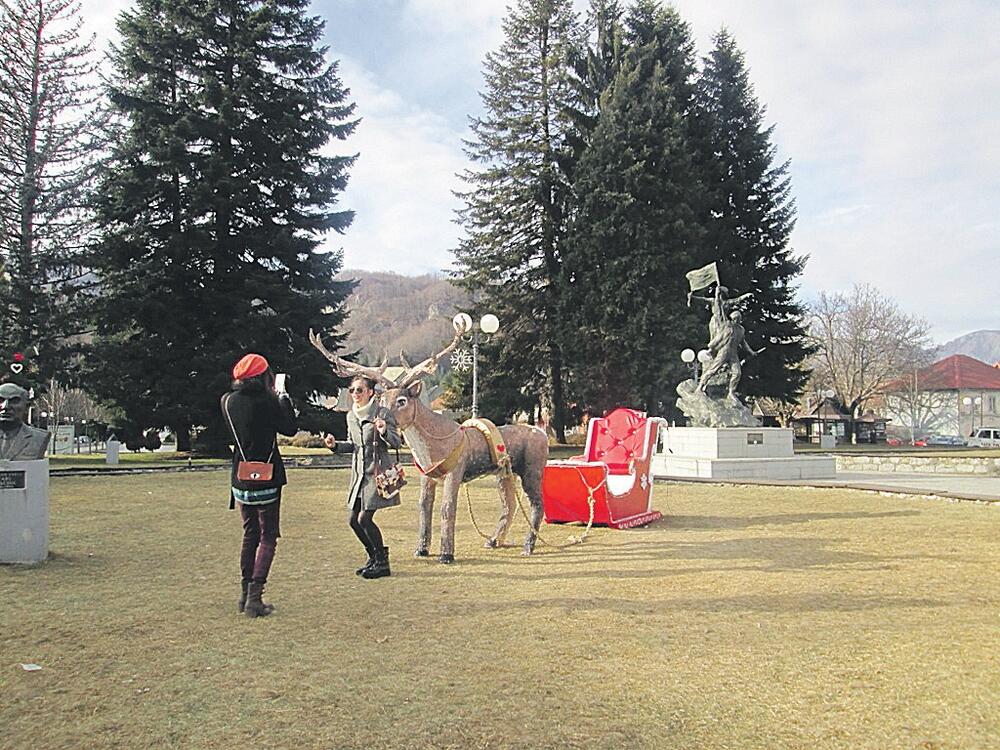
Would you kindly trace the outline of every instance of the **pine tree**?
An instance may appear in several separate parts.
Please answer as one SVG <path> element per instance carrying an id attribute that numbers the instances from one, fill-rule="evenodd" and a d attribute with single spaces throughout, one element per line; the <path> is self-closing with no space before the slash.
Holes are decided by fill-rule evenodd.
<path id="1" fill-rule="evenodd" d="M 75 337 L 83 332 L 81 308 L 86 281 L 83 252 L 93 233 L 93 217 L 88 205 L 88 194 L 98 161 L 101 118 L 97 101 L 92 40 L 81 39 L 80 3 L 71 0 L 0 0 L 0 348 L 4 370 L 9 366 L 15 353 L 24 356 L 11 379 L 37 387 L 64 370 Z"/>
<path id="2" fill-rule="evenodd" d="M 689 117 L 693 103 L 694 49 L 687 26 L 675 12 L 649 0 L 643 0 L 629 10 L 625 22 L 625 50 L 618 73 L 601 98 L 599 117 L 575 172 L 574 190 L 579 202 L 567 245 L 567 285 L 564 338 L 577 340 L 571 361 L 574 384 L 586 407 L 598 414 L 616 405 L 640 406 L 657 413 L 673 403 L 673 386 L 683 378 L 679 352 L 697 336 L 695 319 L 685 305 L 684 273 L 699 264 L 704 251 L 699 215 L 702 190 Z"/>
<path id="3" fill-rule="evenodd" d="M 504 323 L 495 341 L 511 380 L 542 396 L 552 409 L 552 423 L 559 440 L 565 439 L 564 355 L 558 321 L 562 283 L 562 244 L 565 236 L 568 189 L 566 174 L 559 164 L 569 150 L 566 140 L 572 128 L 568 113 L 575 100 L 569 80 L 569 60 L 580 44 L 578 24 L 570 0 L 517 0 L 503 23 L 505 39 L 498 50 L 487 55 L 485 62 L 484 116 L 474 119 L 466 152 L 476 165 L 462 176 L 468 187 L 459 217 L 467 232 L 457 251 L 459 283 L 473 293 L 483 312 L 494 312 Z"/>
<path id="4" fill-rule="evenodd" d="M 191 426 L 204 425 L 222 433 L 217 398 L 227 388 L 229 367 L 246 350 L 265 354 L 275 369 L 290 373 L 290 390 L 304 407 L 306 397 L 335 387 L 329 367 L 307 342 L 310 327 L 324 335 L 331 350 L 343 340 L 337 329 L 345 317 L 343 303 L 353 284 L 334 280 L 342 254 L 319 251 L 320 235 L 330 230 L 344 232 L 353 218 L 351 211 L 332 211 L 354 157 L 326 155 L 330 139 L 346 139 L 355 127 L 347 92 L 320 44 L 324 23 L 307 14 L 307 0 L 178 0 L 141 0 L 118 20 L 122 42 L 112 55 L 116 74 L 110 93 L 121 120 L 121 132 L 101 194 L 100 215 L 106 230 L 95 257 L 104 296 L 97 318 L 99 336 L 91 355 L 91 376 L 99 393 L 122 407 L 130 420 L 142 426 L 170 425 L 178 436 L 178 450 L 185 450 Z"/>
<path id="5" fill-rule="evenodd" d="M 564 170 L 572 182 L 576 166 L 596 125 L 601 106 L 602 94 L 608 90 L 620 67 L 624 52 L 623 33 L 624 11 L 619 0 L 591 0 L 583 30 L 590 38 L 590 42 L 573 51 L 570 81 L 576 93 L 576 106 L 569 109 L 568 114 L 574 126 L 566 135 L 571 152 L 563 161 Z"/>
<path id="6" fill-rule="evenodd" d="M 795 296 L 795 282 L 802 272 L 806 258 L 794 255 L 788 244 L 796 214 L 791 194 L 787 162 L 775 164 L 775 148 L 772 142 L 773 127 L 764 126 L 765 109 L 755 97 L 745 59 L 732 37 L 724 29 L 714 39 L 714 48 L 706 59 L 698 82 L 697 113 L 707 128 L 707 150 L 702 166 L 709 189 L 705 221 L 710 259 L 719 261 L 721 282 L 737 292 L 753 292 L 745 317 L 748 334 L 755 348 L 767 347 L 760 356 L 746 362 L 739 392 L 748 397 L 766 397 L 795 402 L 809 376 L 808 370 L 799 365 L 815 350 L 807 341 L 803 308 Z"/>

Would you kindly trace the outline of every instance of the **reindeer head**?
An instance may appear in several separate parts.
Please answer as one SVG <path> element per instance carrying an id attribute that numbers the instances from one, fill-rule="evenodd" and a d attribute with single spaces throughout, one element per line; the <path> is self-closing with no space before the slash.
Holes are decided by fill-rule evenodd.
<path id="1" fill-rule="evenodd" d="M 388 356 L 378 368 L 366 367 L 340 358 L 328 351 L 323 344 L 321 338 L 310 329 L 310 341 L 334 366 L 334 370 L 338 376 L 346 378 L 361 375 L 371 378 L 386 388 L 380 399 L 381 405 L 389 410 L 401 431 L 412 425 L 420 410 L 424 408 L 419 399 L 422 388 L 421 378 L 436 371 L 438 361 L 457 346 L 463 333 L 457 330 L 455 337 L 446 348 L 415 366 L 410 366 L 401 355 L 401 359 L 406 370 L 396 383 L 384 375 L 388 362 Z"/>
<path id="2" fill-rule="evenodd" d="M 403 431 L 413 424 L 419 409 L 424 408 L 418 397 L 422 391 L 422 381 L 417 381 L 406 387 L 396 386 L 385 391 L 380 398 L 381 405 L 389 410 L 393 416 L 399 429 Z"/>

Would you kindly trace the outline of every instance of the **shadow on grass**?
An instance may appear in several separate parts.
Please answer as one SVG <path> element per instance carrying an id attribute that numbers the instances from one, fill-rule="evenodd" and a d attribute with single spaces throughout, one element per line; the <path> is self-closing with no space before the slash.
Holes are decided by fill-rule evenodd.
<path id="1" fill-rule="evenodd" d="M 686 516 L 666 515 L 654 525 L 659 527 L 666 526 L 670 528 L 688 530 L 715 529 L 744 529 L 762 526 L 800 524 L 817 521 L 897 518 L 919 516 L 922 512 L 914 510 L 903 510 L 899 511 L 869 512 L 862 511 L 842 512 L 779 514 L 747 517 L 731 516 Z"/>
<path id="2" fill-rule="evenodd" d="M 45 561 L 36 563 L 20 563 L 0 564 L 0 569 L 7 573 L 18 575 L 26 575 L 31 574 L 42 575 L 55 572 L 63 572 L 78 569 L 82 570 L 86 569 L 91 570 L 103 568 L 107 564 L 103 557 L 92 554 L 69 554 L 50 549 L 48 557 Z"/>
<path id="3" fill-rule="evenodd" d="M 656 542 L 630 542 L 627 547 L 597 543 L 561 552 L 563 559 L 559 559 L 559 551 L 542 549 L 535 558 L 545 558 L 545 573 L 536 573 L 527 566 L 518 567 L 516 558 L 508 554 L 503 576 L 522 581 L 551 581 L 554 585 L 568 580 L 651 579 L 710 573 L 752 572 L 757 573 L 778 573 L 790 571 L 883 571 L 896 569 L 899 558 L 844 550 L 839 547 L 851 540 L 842 538 L 771 537 L 758 539 L 739 538 L 708 541 Z M 460 560 L 455 564 L 464 567 L 494 566 L 506 560 L 500 557 L 488 557 L 484 555 Z M 743 565 L 684 567 L 677 565 L 682 561 L 744 561 Z M 498 573 L 494 572 L 464 572 L 463 576 L 495 578 Z M 409 572 L 417 578 L 424 574 Z"/>
<path id="4" fill-rule="evenodd" d="M 620 598 L 552 597 L 518 601 L 490 602 L 464 601 L 456 604 L 467 614 L 495 612 L 499 607 L 532 611 L 540 609 L 559 609 L 565 612 L 610 612 L 618 614 L 666 614 L 682 611 L 714 613 L 723 612 L 746 613 L 854 612 L 901 609 L 940 609 L 955 606 L 951 601 L 930 598 L 870 596 L 832 592 L 806 592 L 798 594 L 752 594 L 727 597 L 688 597 L 655 601 Z"/>

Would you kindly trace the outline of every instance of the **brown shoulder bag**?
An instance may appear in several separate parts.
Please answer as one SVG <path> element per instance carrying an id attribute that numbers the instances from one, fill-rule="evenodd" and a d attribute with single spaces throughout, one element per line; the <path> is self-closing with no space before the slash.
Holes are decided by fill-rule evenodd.
<path id="1" fill-rule="evenodd" d="M 237 465 L 236 479 L 242 482 L 270 482 L 273 478 L 274 467 L 272 463 L 275 447 L 273 446 L 267 462 L 247 461 L 228 410 L 228 397 L 222 406 L 228 421 L 240 455 L 240 460 Z"/>

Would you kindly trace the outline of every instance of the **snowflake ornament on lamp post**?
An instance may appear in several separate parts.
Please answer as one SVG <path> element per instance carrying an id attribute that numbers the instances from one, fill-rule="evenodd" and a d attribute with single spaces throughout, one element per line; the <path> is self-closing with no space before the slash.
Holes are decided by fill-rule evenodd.
<path id="1" fill-rule="evenodd" d="M 453 368 L 461 372 L 466 372 L 473 366 L 473 357 L 471 352 L 466 349 L 459 349 L 454 352 L 450 359 Z"/>

